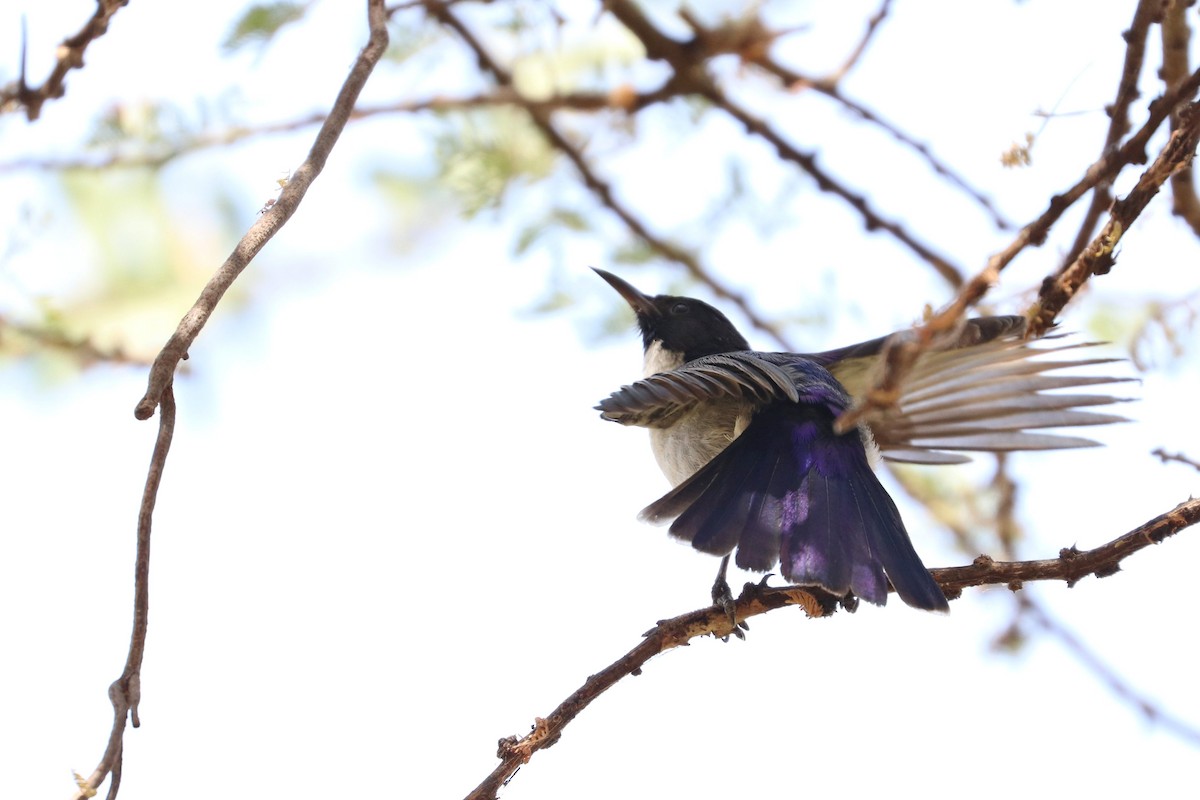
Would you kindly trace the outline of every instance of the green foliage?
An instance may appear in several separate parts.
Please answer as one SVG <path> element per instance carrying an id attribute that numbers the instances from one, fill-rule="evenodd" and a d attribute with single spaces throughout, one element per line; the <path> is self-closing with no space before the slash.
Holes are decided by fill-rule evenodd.
<path id="1" fill-rule="evenodd" d="M 159 172 L 141 169 L 96 171 L 68 171 L 61 173 L 59 187 L 66 206 L 47 227 L 47 237 L 64 228 L 73 231 L 72 241 L 84 247 L 68 249 L 72 258 L 83 259 L 89 268 L 70 288 L 50 296 L 36 296 L 34 311 L 0 319 L 0 357 L 32 357 L 41 379 L 53 383 L 71 378 L 80 367 L 103 361 L 148 363 L 162 342 L 165 331 L 172 330 L 214 267 L 223 259 L 230 236 L 217 220 L 205 221 L 172 213 L 169 194 L 163 191 Z M 222 305 L 226 313 L 236 310 L 246 287 L 240 281 Z M 59 270 L 70 274 L 71 266 L 63 264 Z"/>
<path id="2" fill-rule="evenodd" d="M 550 174 L 556 161 L 556 154 L 523 111 L 506 108 L 494 108 L 448 118 L 446 127 L 436 138 L 435 150 L 439 181 L 457 198 L 464 216 L 470 219 L 485 209 L 494 209 L 500 206 L 507 188 L 518 179 L 531 183 L 542 180 Z"/>
<path id="3" fill-rule="evenodd" d="M 304 18 L 310 3 L 274 2 L 255 4 L 246 9 L 222 43 L 223 50 L 228 54 L 250 45 L 262 46 L 268 43 L 283 28 Z"/>
<path id="4" fill-rule="evenodd" d="M 115 104 L 95 120 L 86 142 L 87 146 L 114 150 L 126 148 L 131 144 L 150 146 L 176 142 L 191 133 L 182 112 L 176 107 L 166 102 L 141 101 Z"/>
<path id="5" fill-rule="evenodd" d="M 611 255 L 613 263 L 627 265 L 642 265 L 656 260 L 661 257 L 659 253 L 643 240 L 639 238 L 629 239 L 615 247 Z"/>
<path id="6" fill-rule="evenodd" d="M 585 232 L 591 230 L 591 226 L 587 219 L 580 213 L 570 209 L 555 207 L 544 218 L 522 229 L 519 233 L 514 248 L 514 255 L 520 256 L 525 254 L 536 244 L 543 240 L 546 235 L 557 230 L 564 230 L 574 232 Z"/>

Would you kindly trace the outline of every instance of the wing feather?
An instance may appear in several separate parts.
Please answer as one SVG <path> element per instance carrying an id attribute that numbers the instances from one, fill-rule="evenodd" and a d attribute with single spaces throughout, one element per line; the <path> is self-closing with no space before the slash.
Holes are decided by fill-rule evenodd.
<path id="1" fill-rule="evenodd" d="M 797 402 L 799 396 L 794 375 L 784 366 L 763 358 L 750 351 L 704 357 L 690 362 L 675 370 L 655 374 L 615 392 L 596 406 L 604 419 L 627 425 L 650 427 L 666 426 L 683 414 L 702 403 L 724 400 L 745 400 L 764 405 L 773 401 Z"/>
<path id="2" fill-rule="evenodd" d="M 1080 352 L 1100 344 L 1092 342 L 1060 342 L 1060 333 L 1042 339 L 1053 344 L 1038 346 L 1023 340 L 1024 322 L 1019 316 L 970 320 L 961 335 L 945 349 L 922 354 L 905 379 L 897 404 L 868 423 L 884 458 L 911 463 L 957 463 L 967 459 L 952 450 L 996 452 L 1071 448 L 1097 446 L 1096 442 L 1087 438 L 1029 431 L 1053 428 L 1097 425 L 1126 421 L 1123 416 L 1080 410 L 1128 401 L 1108 394 L 1073 391 L 1085 387 L 1126 382 L 1134 379 L 1100 375 L 1074 374 L 1077 368 L 1108 365 L 1121 359 L 1088 356 Z M 871 387 L 886 338 L 830 352 L 845 357 L 828 363 L 829 369 L 856 399 Z"/>

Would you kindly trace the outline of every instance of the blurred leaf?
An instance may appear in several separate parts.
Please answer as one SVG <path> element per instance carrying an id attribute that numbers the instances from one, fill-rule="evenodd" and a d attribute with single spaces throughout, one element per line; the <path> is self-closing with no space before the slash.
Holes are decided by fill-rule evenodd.
<path id="1" fill-rule="evenodd" d="M 222 49 L 227 53 L 232 53 L 248 45 L 266 45 L 283 27 L 303 19 L 308 7 L 308 3 L 280 2 L 254 4 L 246 10 L 222 43 Z"/>
<path id="2" fill-rule="evenodd" d="M 182 110 L 166 102 L 135 101 L 118 103 L 111 106 L 94 121 L 92 129 L 86 140 L 86 145 L 113 148 L 131 144 L 143 146 L 167 143 L 177 143 L 193 134 Z"/>
<path id="3" fill-rule="evenodd" d="M 534 183 L 549 175 L 556 161 L 556 154 L 523 111 L 506 108 L 497 108 L 451 117 L 451 127 L 441 133 L 436 140 L 436 156 L 439 182 L 458 198 L 467 219 L 488 208 L 498 208 L 509 185 L 520 177 Z"/>
<path id="4" fill-rule="evenodd" d="M 444 186 L 439 185 L 432 177 L 412 174 L 395 168 L 380 168 L 373 171 L 370 176 L 374 187 L 393 214 L 392 221 L 387 227 L 392 246 L 402 252 L 409 250 L 423 239 L 440 230 L 444 224 L 453 218 L 454 205 Z"/>
<path id="5" fill-rule="evenodd" d="M 544 218 L 523 228 L 519 233 L 514 248 L 514 255 L 520 256 L 525 254 L 539 241 L 547 234 L 558 228 L 576 232 L 582 232 L 590 230 L 591 226 L 586 218 L 578 212 L 556 206 Z"/>
<path id="6" fill-rule="evenodd" d="M 660 255 L 643 240 L 639 239 L 634 239 L 617 246 L 612 252 L 610 257 L 614 263 L 630 265 L 638 265 L 647 263 L 658 259 Z"/>
<path id="7" fill-rule="evenodd" d="M 384 60 L 396 64 L 401 64 L 435 44 L 441 44 L 446 38 L 446 31 L 423 15 L 419 21 L 410 21 L 405 24 L 400 24 L 393 17 L 393 24 L 389 26 L 389 43 L 384 55 Z"/>
<path id="8" fill-rule="evenodd" d="M 519 232 L 514 248 L 514 255 L 520 256 L 526 254 L 532 247 L 545 233 L 547 229 L 545 222 L 539 222 L 534 224 L 527 226 Z"/>

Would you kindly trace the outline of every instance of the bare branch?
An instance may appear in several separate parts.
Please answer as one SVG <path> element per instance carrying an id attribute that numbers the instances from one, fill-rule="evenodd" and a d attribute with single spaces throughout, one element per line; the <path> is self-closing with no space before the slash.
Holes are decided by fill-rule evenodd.
<path id="1" fill-rule="evenodd" d="M 651 59 L 665 61 L 675 72 L 669 81 L 679 89 L 706 99 L 741 123 L 746 130 L 770 143 L 782 159 L 795 165 L 813 178 L 819 189 L 841 198 L 858 212 L 868 230 L 884 230 L 927 262 L 956 288 L 962 283 L 962 271 L 919 241 L 895 221 L 887 219 L 873 209 L 866 197 L 847 188 L 817 164 L 815 156 L 799 150 L 763 120 L 756 117 L 726 96 L 693 53 L 702 37 L 687 43 L 676 41 L 660 31 L 632 0 L 609 0 L 605 7 L 641 41 Z"/>
<path id="2" fill-rule="evenodd" d="M 518 106 L 549 111 L 560 109 L 580 111 L 619 110 L 637 110 L 669 98 L 670 94 L 664 91 L 641 94 L 630 92 L 580 92 L 553 96 L 536 100 L 523 97 L 510 87 L 499 87 L 490 92 L 460 97 L 437 97 L 355 108 L 348 119 L 355 120 L 392 114 L 465 111 L 494 106 Z M 290 132 L 326 122 L 328 114 L 317 113 L 275 123 L 251 127 L 233 127 L 226 130 L 198 136 L 164 147 L 138 154 L 113 153 L 99 158 L 80 158 L 68 160 L 26 158 L 0 163 L 0 173 L 29 169 L 46 170 L 102 170 L 112 168 L 159 168 L 173 160 L 202 149 L 227 146 L 252 138 Z"/>
<path id="3" fill-rule="evenodd" d="M 1194 96 L 1200 88 L 1200 71 L 1196 71 L 1186 81 L 1150 103 L 1147 122 L 1118 149 L 1104 155 L 1089 167 L 1083 178 L 1067 191 L 1051 198 L 1047 211 L 1022 229 L 1007 247 L 990 257 L 984 269 L 965 284 L 954 299 L 916 330 L 917 336 L 895 341 L 885 348 L 881 358 L 883 368 L 873 387 L 865 393 L 861 401 L 838 418 L 834 428 L 843 433 L 876 412 L 895 403 L 904 378 L 918 356 L 955 331 L 965 315 L 999 279 L 1001 271 L 1029 246 L 1041 246 L 1051 228 L 1070 206 L 1101 181 L 1110 180 L 1127 164 L 1146 162 L 1145 147 L 1150 137 L 1181 103 Z M 1048 296 L 1044 307 L 1042 297 L 1025 313 L 1032 320 L 1026 336 L 1040 336 L 1089 274 L 1082 271 L 1093 267 L 1103 269 L 1105 259 L 1111 259 L 1111 248 L 1105 251 L 1107 241 L 1114 245 L 1124 231 L 1114 228 L 1096 238 L 1093 255 L 1082 254 L 1069 278 L 1063 278 L 1070 265 L 1057 278 L 1046 278 L 1041 291 Z M 1122 218 L 1131 222 L 1157 190 L 1147 193 L 1149 186 L 1133 191 L 1122 203 Z M 1183 152 L 1177 135 L 1166 145 L 1171 151 L 1170 160 L 1178 167 L 1189 162 L 1194 149 Z M 1171 172 L 1152 167 L 1143 177 L 1165 181 Z M 1168 153 L 1165 148 L 1159 161 Z"/>
<path id="4" fill-rule="evenodd" d="M 502 762 L 467 796 L 468 800 L 490 800 L 523 764 L 527 763 L 534 753 L 557 742 L 567 724 L 600 695 L 626 676 L 639 674 L 651 657 L 705 635 L 727 637 L 735 630 L 724 608 L 713 606 L 659 622 L 644 635 L 643 641 L 608 667 L 589 677 L 582 686 L 545 718 L 536 717 L 532 732 L 521 738 L 511 736 L 500 741 L 498 756 Z M 1200 521 L 1200 499 L 1190 500 L 1104 545 L 1082 552 L 1072 547 L 1062 549 L 1058 558 L 1033 561 L 999 562 L 982 555 L 969 566 L 930 570 L 949 598 L 958 598 L 965 587 L 1004 584 L 1016 592 L 1025 581 L 1064 580 L 1071 586 L 1087 576 L 1106 577 L 1119 571 L 1122 560 L 1148 546 L 1157 543 Z M 747 584 L 737 601 L 735 613 L 737 622 L 789 605 L 799 605 L 810 618 L 832 615 L 842 600 L 815 589 L 795 586 L 772 588 L 762 584 Z"/>
<path id="5" fill-rule="evenodd" d="M 1098 235 L 1071 265 L 1057 275 L 1044 280 L 1037 300 L 1026 313 L 1031 322 L 1026 336 L 1037 337 L 1053 325 L 1058 313 L 1092 275 L 1107 274 L 1117 260 L 1115 250 L 1123 235 L 1171 176 L 1191 164 L 1200 140 L 1200 106 L 1192 104 L 1179 111 L 1180 124 L 1158 157 L 1144 173 L 1129 194 L 1113 203 L 1108 221 Z"/>
<path id="6" fill-rule="evenodd" d="M 79 362 L 80 366 L 87 367 L 100 363 L 139 365 L 148 365 L 152 362 L 147 358 L 129 354 L 120 346 L 109 348 L 100 346 L 87 336 L 71 336 L 64 332 L 53 327 L 26 324 L 13 322 L 0 315 L 0 341 L 4 338 L 6 331 L 10 331 L 35 343 L 43 348 L 62 352 Z"/>
<path id="7" fill-rule="evenodd" d="M 175 368 L 230 283 L 271 235 L 281 227 L 295 210 L 306 189 L 320 171 L 346 121 L 361 88 L 385 50 L 388 38 L 383 0 L 368 0 L 369 38 L 341 91 L 328 120 L 319 133 L 308 158 L 298 171 L 304 174 L 285 189 L 286 205 L 283 197 L 268 214 L 273 214 L 271 223 L 260 219 L 203 292 L 200 299 L 150 369 L 150 385 L 135 414 L 144 420 L 160 409 L 160 425 L 143 494 L 138 521 L 133 630 L 126 664 L 121 676 L 109 686 L 109 696 L 114 708 L 114 722 L 107 746 L 98 766 L 87 779 L 77 776 L 77 800 L 93 797 L 103 780 L 111 776 L 107 798 L 114 800 L 119 790 L 122 767 L 123 739 L 127 716 L 134 727 L 139 727 L 140 675 L 145 646 L 149 606 L 148 590 L 150 542 L 153 512 L 174 429 L 176 410 L 172 387 Z"/>
<path id="8" fill-rule="evenodd" d="M 1141 71 L 1145 58 L 1145 48 L 1150 25 L 1161 20 L 1161 0 L 1139 0 L 1130 28 L 1122 34 L 1127 44 L 1123 68 L 1114 102 L 1106 108 L 1110 121 L 1106 138 L 1101 150 L 1102 156 L 1114 151 L 1130 128 L 1129 116 L 1130 105 L 1139 97 L 1138 84 Z M 1094 188 L 1091 202 L 1071 248 L 1064 259 L 1064 264 L 1069 264 L 1077 258 L 1091 238 L 1103 214 L 1112 203 L 1111 186 L 1113 175 L 1098 182 Z M 1179 76 L 1177 83 L 1186 77 L 1186 72 Z M 1173 88 L 1168 81 L 1168 89 Z"/>
<path id="9" fill-rule="evenodd" d="M 1162 23 L 1163 66 L 1160 74 L 1165 85 L 1169 90 L 1182 82 L 1190 72 L 1188 52 L 1192 34 L 1186 19 L 1186 12 L 1195 0 L 1173 0 L 1167 4 Z M 1182 218 L 1196 234 L 1200 236 L 1200 199 L 1197 195 L 1193 167 L 1189 166 L 1172 175 L 1170 180 L 1174 214 Z M 1176 130 L 1179 120 L 1172 116 L 1172 130 Z"/>
<path id="10" fill-rule="evenodd" d="M 861 103 L 846 96 L 837 84 L 825 78 L 809 78 L 782 65 L 768 56 L 764 56 L 754 61 L 755 65 L 778 78 L 791 90 L 810 89 L 827 96 L 866 121 L 878 127 L 894 139 L 920 155 L 933 171 L 968 196 L 987 212 L 996 226 L 1004 231 L 1014 227 L 1012 221 L 1003 216 L 991 199 L 972 186 L 957 172 L 934 154 L 928 144 L 918 140 Z"/>
<path id="11" fill-rule="evenodd" d="M 1200 472 L 1200 462 L 1190 458 L 1182 453 L 1173 454 L 1166 452 L 1164 448 L 1157 448 L 1150 453 L 1158 457 L 1164 464 L 1172 461 L 1182 463 L 1192 467 Z"/>
<path id="12" fill-rule="evenodd" d="M 128 0 L 96 0 L 96 8 L 92 16 L 78 33 L 64 40 L 58 47 L 56 64 L 50 75 L 41 86 L 34 88 L 27 84 L 25 69 L 25 42 L 23 37 L 22 44 L 21 71 L 17 81 L 0 89 L 0 113 L 8 112 L 20 107 L 25 107 L 27 119 L 32 122 L 39 117 L 42 106 L 47 100 L 61 98 L 65 93 L 65 78 L 69 71 L 84 67 L 84 54 L 89 44 L 106 33 L 111 19 L 118 9 L 127 5 Z"/>
<path id="13" fill-rule="evenodd" d="M 186 357 L 189 348 L 224 294 L 248 264 L 289 219 L 298 207 L 308 189 L 319 174 L 351 115 L 357 98 L 375 66 L 386 50 L 388 38 L 383 0 L 368 0 L 370 36 L 342 87 L 329 114 L 322 125 L 306 160 L 298 167 L 274 204 L 264 212 L 243 237 L 225 262 L 212 277 L 155 360 L 150 370 L 147 392 L 135 407 L 135 417 L 145 420 L 152 416 L 162 391 L 170 383 L 178 363 Z"/>
<path id="14" fill-rule="evenodd" d="M 858 64 L 881 25 L 889 13 L 892 0 L 883 0 L 878 10 L 869 20 L 865 31 L 858 43 L 840 67 L 822 77 L 821 82 L 831 86 L 836 84 L 843 78 Z"/>
<path id="15" fill-rule="evenodd" d="M 112 774 L 108 795 L 109 800 L 114 800 L 119 789 L 123 749 L 123 740 L 127 716 L 135 728 L 139 726 L 140 674 L 144 653 L 148 621 L 149 601 L 148 589 L 151 527 L 156 499 L 172 440 L 176 413 L 172 386 L 169 382 L 160 394 L 160 427 L 154 448 L 138 515 L 137 544 L 135 561 L 133 629 L 126 664 L 120 677 L 109 686 L 109 697 L 114 709 L 114 721 L 106 749 L 98 765 L 87 779 L 76 776 L 79 789 L 74 800 L 84 800 L 93 796 L 105 779 Z"/>

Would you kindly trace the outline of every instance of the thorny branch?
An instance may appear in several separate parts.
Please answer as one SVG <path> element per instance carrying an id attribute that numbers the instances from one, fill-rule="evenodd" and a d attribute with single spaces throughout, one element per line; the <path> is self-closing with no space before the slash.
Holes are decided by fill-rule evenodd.
<path id="1" fill-rule="evenodd" d="M 587 706 L 624 677 L 639 674 L 652 657 L 704 635 L 727 637 L 734 629 L 724 609 L 713 606 L 659 622 L 645 634 L 642 642 L 609 666 L 594 675 L 545 718 L 536 717 L 532 732 L 520 738 L 510 737 L 500 740 L 498 753 L 501 763 L 467 796 L 467 800 L 495 799 L 498 791 L 534 753 L 558 742 L 564 728 Z M 1064 547 L 1057 558 L 1032 561 L 1000 562 L 982 555 L 969 566 L 930 570 L 948 598 L 956 599 L 966 587 L 1003 584 L 1016 592 L 1025 582 L 1061 580 L 1072 586 L 1087 576 L 1106 577 L 1117 573 L 1123 560 L 1139 550 L 1162 541 L 1200 521 L 1200 499 L 1192 499 L 1105 544 L 1087 551 Z M 735 615 L 738 622 L 784 606 L 799 605 L 810 618 L 826 616 L 835 612 L 840 600 L 818 590 L 791 586 L 770 588 L 764 583 L 747 584 L 737 601 Z"/>
<path id="2" fill-rule="evenodd" d="M 65 79 L 70 70 L 84 67 L 84 54 L 90 43 L 106 33 L 112 17 L 129 0 L 97 0 L 96 9 L 91 17 L 79 32 L 65 39 L 58 47 L 56 64 L 49 77 L 38 87 L 30 87 L 27 82 L 26 67 L 26 40 L 22 39 L 20 74 L 16 82 L 0 88 L 0 114 L 24 106 L 27 119 L 32 122 L 39 117 L 42 106 L 47 100 L 61 98 L 65 93 Z"/>
<path id="3" fill-rule="evenodd" d="M 1146 45 L 1150 27 L 1157 19 L 1161 11 L 1161 0 L 1139 0 L 1130 28 L 1122 35 L 1126 42 L 1125 59 L 1114 102 L 1105 109 L 1111 121 L 1100 154 L 1107 154 L 1115 149 L 1130 129 L 1129 113 L 1130 108 L 1139 95 L 1138 84 L 1145 57 Z M 1099 180 L 1092 191 L 1092 199 L 1075 239 L 1063 263 L 1071 263 L 1081 253 L 1091 238 L 1104 212 L 1112 202 L 1112 176 Z"/>
<path id="4" fill-rule="evenodd" d="M 1031 323 L 1026 335 L 1032 338 L 1040 336 L 1053 325 L 1057 315 L 1092 275 L 1103 275 L 1111 270 L 1116 260 L 1116 248 L 1124 234 L 1170 177 L 1191 164 L 1200 141 L 1200 106 L 1192 104 L 1179 111 L 1180 123 L 1163 150 L 1127 195 L 1112 204 L 1108 221 L 1093 241 L 1070 265 L 1056 276 L 1047 278 L 1043 283 L 1037 300 L 1026 314 Z"/>
<path id="5" fill-rule="evenodd" d="M 1173 88 L 1183 81 L 1190 72 L 1188 53 L 1191 34 L 1186 18 L 1186 10 L 1194 4 L 1195 0 L 1172 0 L 1166 4 L 1162 22 L 1161 34 L 1163 54 L 1163 64 L 1160 75 L 1167 88 Z M 1189 165 L 1172 176 L 1170 180 L 1173 212 L 1184 220 L 1196 234 L 1200 236 L 1200 199 L 1197 195 L 1193 167 Z M 1177 128 L 1179 121 L 1177 117 L 1172 116 L 1172 131 Z"/>

